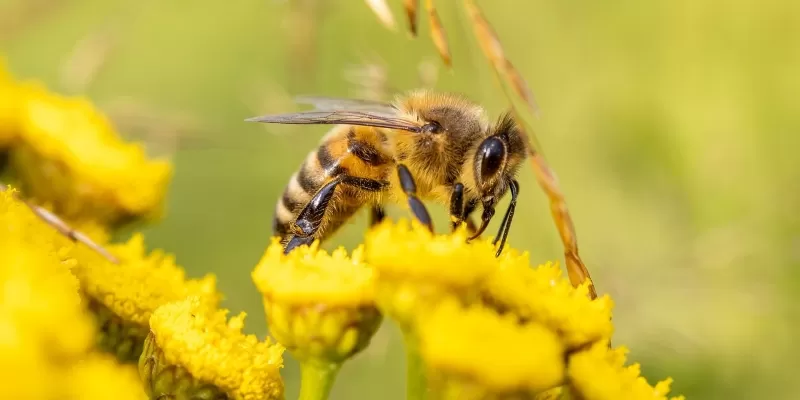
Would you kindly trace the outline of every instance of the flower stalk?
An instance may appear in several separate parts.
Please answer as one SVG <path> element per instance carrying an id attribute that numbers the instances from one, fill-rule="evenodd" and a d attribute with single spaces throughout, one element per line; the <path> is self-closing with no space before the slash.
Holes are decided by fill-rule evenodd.
<path id="1" fill-rule="evenodd" d="M 313 360 L 308 360 L 301 363 L 301 386 L 299 400 L 326 400 L 329 395 L 339 371 L 341 367 L 341 363 L 331 362 L 321 362 Z"/>
<path id="2" fill-rule="evenodd" d="M 424 400 L 427 386 L 427 380 L 425 374 L 424 365 L 419 352 L 419 347 L 417 338 L 408 330 L 404 329 L 402 332 L 406 356 L 406 387 L 408 400 Z"/>

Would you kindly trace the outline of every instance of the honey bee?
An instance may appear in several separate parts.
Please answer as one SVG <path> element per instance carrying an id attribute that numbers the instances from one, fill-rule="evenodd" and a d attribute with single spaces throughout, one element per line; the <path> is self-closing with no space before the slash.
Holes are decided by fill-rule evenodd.
<path id="1" fill-rule="evenodd" d="M 285 124 L 336 124 L 325 136 L 316 150 L 309 153 L 297 171 L 291 177 L 275 209 L 272 232 L 280 237 L 286 254 L 298 246 L 326 240 L 362 208 L 369 207 L 371 226 L 385 218 L 384 205 L 406 203 L 417 220 L 433 231 L 433 222 L 422 200 L 448 205 L 452 230 L 466 222 L 471 232 L 469 240 L 479 237 L 493 218 L 498 201 L 510 190 L 511 200 L 494 241 L 498 257 L 503 250 L 514 214 L 519 188 L 515 175 L 527 154 L 527 145 L 513 117 L 507 113 L 491 124 L 482 107 L 459 95 L 420 89 L 400 96 L 392 103 L 323 97 L 300 97 L 298 103 L 315 106 L 313 110 L 294 113 L 262 116 L 248 119 L 255 122 Z M 480 204 L 482 209 L 480 226 L 476 227 L 470 217 Z"/>

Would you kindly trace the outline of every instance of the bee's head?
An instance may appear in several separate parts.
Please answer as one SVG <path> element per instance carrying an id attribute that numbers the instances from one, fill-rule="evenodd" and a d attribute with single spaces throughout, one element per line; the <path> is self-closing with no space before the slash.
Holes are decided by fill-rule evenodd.
<path id="1" fill-rule="evenodd" d="M 407 136 L 407 140 L 399 144 L 400 153 L 407 153 L 419 162 L 424 164 L 430 162 L 429 169 L 444 168 L 449 166 L 458 160 L 462 160 L 472 144 L 473 138 L 481 136 L 489 129 L 489 124 L 485 117 L 483 108 L 465 98 L 458 95 L 424 90 L 420 90 L 409 93 L 397 106 L 410 118 L 417 121 L 420 125 L 420 131 Z"/>
<path id="2" fill-rule="evenodd" d="M 484 208 L 493 208 L 498 199 L 503 195 L 508 188 L 509 181 L 516 173 L 519 166 L 526 156 L 526 147 L 519 128 L 510 114 L 505 114 L 492 129 L 492 134 L 480 142 L 474 155 L 473 165 L 475 181 L 475 186 L 479 192 Z"/>

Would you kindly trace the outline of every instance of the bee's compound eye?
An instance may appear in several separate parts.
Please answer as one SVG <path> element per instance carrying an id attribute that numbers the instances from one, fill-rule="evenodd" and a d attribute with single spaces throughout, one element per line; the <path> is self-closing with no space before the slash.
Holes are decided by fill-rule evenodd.
<path id="1" fill-rule="evenodd" d="M 495 137 L 490 137 L 484 141 L 481 145 L 477 156 L 480 157 L 480 174 L 482 179 L 487 180 L 496 175 L 501 169 L 506 156 L 506 151 L 504 143 L 499 139 Z"/>
<path id="2" fill-rule="evenodd" d="M 421 128 L 422 132 L 427 133 L 439 133 L 443 130 L 440 124 L 434 121 L 432 121 L 427 123 Z"/>

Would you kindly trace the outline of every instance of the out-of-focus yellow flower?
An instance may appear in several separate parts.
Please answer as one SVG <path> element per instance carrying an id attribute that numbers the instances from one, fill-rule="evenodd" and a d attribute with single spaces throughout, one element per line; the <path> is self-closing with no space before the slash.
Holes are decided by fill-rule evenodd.
<path id="1" fill-rule="evenodd" d="M 418 324 L 420 353 L 427 367 L 429 379 L 435 399 L 479 399 L 532 398 L 537 393 L 560 385 L 564 377 L 565 348 L 557 334 L 537 322 L 520 324 L 515 317 L 501 316 L 492 310 L 479 306 L 464 307 L 453 301 L 445 301 L 428 313 L 421 315 Z"/>
<path id="2" fill-rule="evenodd" d="M 78 282 L 71 273 L 69 263 L 62 263 L 59 257 L 61 250 L 69 244 L 67 240 L 36 218 L 24 204 L 14 199 L 12 191 L 0 192 L 0 279 L 0 307 L 5 315 L 16 320 L 18 328 L 36 338 L 48 343 L 59 356 L 68 357 L 82 353 L 91 342 L 93 330 L 90 317 L 84 312 L 78 292 Z"/>
<path id="3" fill-rule="evenodd" d="M 499 267 L 489 277 L 484 284 L 484 292 L 482 296 L 486 303 L 497 309 L 515 314 L 521 321 L 537 321 L 560 333 L 568 347 L 575 348 L 598 340 L 610 338 L 613 330 L 611 320 L 612 300 L 606 295 L 591 301 L 588 297 L 588 282 L 576 289 L 565 279 L 557 265 L 549 263 L 531 269 L 528 253 L 522 253 L 509 249 L 499 259 Z"/>
<path id="4" fill-rule="evenodd" d="M 462 228 L 452 234 L 434 235 L 415 221 L 403 220 L 397 223 L 386 220 L 368 233 L 365 242 L 366 261 L 377 271 L 377 294 L 379 307 L 402 325 L 408 325 L 420 307 L 427 307 L 448 296 L 455 296 L 465 301 L 476 299 L 479 293 L 479 283 L 497 268 L 494 248 L 490 240 L 477 240 L 467 243 L 468 232 Z"/>
<path id="5" fill-rule="evenodd" d="M 101 354 L 93 354 L 72 366 L 62 378 L 66 380 L 64 392 L 65 398 L 79 400 L 105 400 L 109 399 L 122 400 L 142 400 L 147 399 L 135 367 L 128 365 L 120 365 L 116 360 L 109 356 Z"/>
<path id="6" fill-rule="evenodd" d="M 285 256 L 278 240 L 274 239 L 252 274 L 254 282 L 264 298 L 264 304 L 272 335 L 300 360 L 318 359 L 333 362 L 341 362 L 363 349 L 379 326 L 382 318 L 374 304 L 373 270 L 363 262 L 362 249 L 356 249 L 349 258 L 346 250 L 340 248 L 330 254 L 318 248 L 318 242 L 310 246 L 302 246 Z"/>
<path id="7" fill-rule="evenodd" d="M 7 68 L 4 60 L 0 57 L 0 152 L 12 144 L 13 141 L 18 138 L 21 128 L 20 123 L 22 106 L 25 101 L 25 91 L 26 85 L 20 84 L 14 80 Z"/>
<path id="8" fill-rule="evenodd" d="M 232 398 L 245 400 L 284 399 L 284 387 L 279 372 L 283 365 L 282 356 L 284 347 L 267 341 L 261 342 L 253 335 L 244 336 L 241 332 L 245 317 L 244 312 L 226 322 L 227 310 L 214 310 L 197 297 L 190 297 L 185 300 L 162 306 L 154 312 L 150 321 L 151 332 L 139 363 L 140 376 L 151 398 L 167 395 L 176 398 L 218 398 L 209 395 L 223 393 Z"/>
<path id="9" fill-rule="evenodd" d="M 576 391 L 582 400 L 632 400 L 645 399 L 666 400 L 673 379 L 669 378 L 656 384 L 655 387 L 649 385 L 645 378 L 640 376 L 640 368 L 638 363 L 625 367 L 627 349 L 623 348 L 610 349 L 607 341 L 601 341 L 596 343 L 589 348 L 572 354 L 569 358 L 567 371 L 572 390 Z M 683 396 L 669 398 L 673 400 L 684 400 Z"/>
<path id="10" fill-rule="evenodd" d="M 157 250 L 146 254 L 143 235 L 136 234 L 125 244 L 105 245 L 109 251 L 119 258 L 121 264 L 112 264 L 92 251 L 83 247 L 75 247 L 74 252 L 77 262 L 74 270 L 101 329 L 98 341 L 101 348 L 117 355 L 121 361 L 138 361 L 147 334 L 151 315 L 160 306 L 192 296 L 199 296 L 203 302 L 215 308 L 221 296 L 216 289 L 216 278 L 210 274 L 199 280 L 187 280 L 183 269 L 176 265 L 173 256 Z"/>
<path id="11" fill-rule="evenodd" d="M 144 394 L 137 379 L 122 367 L 100 356 L 89 356 L 95 333 L 91 317 L 85 309 L 79 294 L 79 281 L 69 272 L 74 262 L 62 262 L 62 256 L 70 247 L 67 240 L 37 218 L 26 205 L 16 200 L 10 191 L 0 192 L 0 296 L 0 375 L 3 379 L 3 397 L 11 399 L 50 400 L 107 399 L 142 399 Z"/>
<path id="12" fill-rule="evenodd" d="M 117 135 L 107 118 L 97 111 L 89 101 L 81 98 L 66 98 L 48 91 L 37 84 L 28 88 L 20 115 L 21 139 L 11 154 L 11 165 L 25 192 L 39 203 L 53 205 L 54 212 L 69 221 L 94 220 L 113 226 L 132 219 L 153 217 L 160 214 L 172 171 L 170 163 L 164 160 L 149 160 L 140 145 L 123 142 Z"/>

